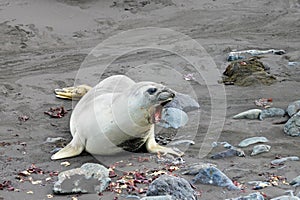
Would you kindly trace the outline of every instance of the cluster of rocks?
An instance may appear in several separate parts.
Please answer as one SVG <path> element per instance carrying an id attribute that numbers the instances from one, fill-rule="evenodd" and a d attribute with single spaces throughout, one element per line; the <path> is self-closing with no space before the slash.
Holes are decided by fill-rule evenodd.
<path id="1" fill-rule="evenodd" d="M 198 193 L 192 188 L 191 184 L 200 183 L 202 184 L 213 185 L 226 188 L 229 190 L 241 190 L 241 187 L 237 185 L 213 164 L 203 163 L 201 164 L 193 164 L 181 169 L 181 173 L 184 175 L 193 175 L 194 177 L 190 182 L 180 177 L 164 174 L 155 179 L 149 186 L 145 197 L 141 197 L 134 195 L 128 195 L 128 199 L 153 200 L 197 200 Z M 93 163 L 84 163 L 81 167 L 61 172 L 58 176 L 58 181 L 54 184 L 53 191 L 56 194 L 85 193 L 101 193 L 107 189 L 111 181 L 109 177 L 109 170 L 105 167 L 99 164 Z M 262 200 L 265 198 L 259 193 L 253 193 L 246 196 L 238 197 L 230 200 Z M 296 186 L 300 186 L 300 175 L 291 181 L 290 185 Z"/>
<path id="2" fill-rule="evenodd" d="M 233 115 L 233 119 L 257 119 L 262 120 L 266 118 L 273 117 L 281 117 L 288 116 L 288 120 L 285 124 L 283 129 L 285 134 L 292 136 L 300 136 L 300 99 L 289 104 L 286 110 L 279 108 L 268 108 L 263 110 L 257 109 L 251 109 L 247 111 L 238 114 L 234 116 Z"/>

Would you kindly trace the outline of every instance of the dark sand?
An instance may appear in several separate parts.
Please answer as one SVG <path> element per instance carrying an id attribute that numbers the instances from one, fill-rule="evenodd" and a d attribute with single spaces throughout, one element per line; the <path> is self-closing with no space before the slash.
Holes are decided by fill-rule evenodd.
<path id="1" fill-rule="evenodd" d="M 120 0 L 114 5 L 112 1 L 76 1 L 72 0 L 40 1 L 28 0 L 24 1 L 12 0 L 2 0 L 0 4 L 0 81 L 0 143 L 1 166 L 0 183 L 8 179 L 18 191 L 0 190 L 0 199 L 48 199 L 46 195 L 52 193 L 51 189 L 56 177 L 48 182 L 44 182 L 48 175 L 36 175 L 33 179 L 42 180 L 44 184 L 33 185 L 29 182 L 20 182 L 16 179 L 17 173 L 30 167 L 32 163 L 46 171 L 60 171 L 81 166 L 84 162 L 99 162 L 94 157 L 86 153 L 74 158 L 66 159 L 72 165 L 68 167 L 60 166 L 61 161 L 52 161 L 50 152 L 55 146 L 43 143 L 47 137 L 64 137 L 69 141 L 71 137 L 68 124 L 71 111 L 61 119 L 50 118 L 43 113 L 52 106 L 63 106 L 67 109 L 72 109 L 72 102 L 54 98 L 53 89 L 73 85 L 78 71 L 87 54 L 98 44 L 109 37 L 127 30 L 145 27 L 154 27 L 169 28 L 187 35 L 202 45 L 213 59 L 221 73 L 227 65 L 226 56 L 230 49 L 286 49 L 287 55 L 267 55 L 261 60 L 271 68 L 271 73 L 278 77 L 278 81 L 270 86 L 257 85 L 248 87 L 225 86 L 226 99 L 217 99 L 222 103 L 226 102 L 226 120 L 218 141 L 226 141 L 236 146 L 242 139 L 253 136 L 264 136 L 268 138 L 272 147 L 270 152 L 250 157 L 251 147 L 245 148 L 246 158 L 237 157 L 218 160 L 209 160 L 209 155 L 200 159 L 198 155 L 204 137 L 207 133 L 211 115 L 211 97 L 205 84 L 196 75 L 196 80 L 201 83 L 184 81 L 180 75 L 176 78 L 167 75 L 157 67 L 142 67 L 137 70 L 136 66 L 144 63 L 143 60 L 165 63 L 178 66 L 177 60 L 166 53 L 153 53 L 149 52 L 133 53 L 116 61 L 115 68 L 106 72 L 104 77 L 127 72 L 136 81 L 147 79 L 165 83 L 169 81 L 169 85 L 181 92 L 186 92 L 183 82 L 191 85 L 198 98 L 201 109 L 200 119 L 196 121 L 190 120 L 191 131 L 199 124 L 196 137 L 186 130 L 185 135 L 197 143 L 184 152 L 186 163 L 209 162 L 216 164 L 225 174 L 241 183 L 265 179 L 259 173 L 268 172 L 283 176 L 289 181 L 300 174 L 299 162 L 287 162 L 283 168 L 277 167 L 271 169 L 269 163 L 277 156 L 300 156 L 300 140 L 283 134 L 283 125 L 273 125 L 274 118 L 262 121 L 254 120 L 232 120 L 233 115 L 248 109 L 255 108 L 254 100 L 263 97 L 273 99 L 273 106 L 285 109 L 290 102 L 300 99 L 300 77 L 299 68 L 287 66 L 288 61 L 300 61 L 300 2 L 296 0 L 277 1 L 267 0 L 260 1 L 250 0 L 181 1 L 173 0 L 157 0 L 148 5 L 144 5 L 135 1 L 129 5 Z M 248 184 L 244 192 L 230 191 L 219 187 L 197 184 L 197 189 L 202 194 L 199 199 L 225 199 L 254 192 Z M 292 187 L 281 184 L 260 190 L 269 198 L 279 196 Z M 145 163 L 133 162 L 133 169 L 161 167 L 153 161 Z M 100 74 L 93 77 L 79 79 L 82 83 L 96 84 Z M 100 199 L 94 194 L 77 196 L 78 199 Z M 101 199 L 113 199 L 117 194 L 105 192 Z M 54 199 L 71 199 L 74 195 L 54 196 Z M 26 122 L 19 122 L 18 117 L 25 115 L 30 117 Z M 211 88 L 218 85 L 217 80 L 211 80 Z M 118 157 L 112 158 L 117 161 L 128 158 Z M 101 162 L 109 164 L 109 161 L 99 158 Z M 26 194 L 30 190 L 34 194 Z"/>

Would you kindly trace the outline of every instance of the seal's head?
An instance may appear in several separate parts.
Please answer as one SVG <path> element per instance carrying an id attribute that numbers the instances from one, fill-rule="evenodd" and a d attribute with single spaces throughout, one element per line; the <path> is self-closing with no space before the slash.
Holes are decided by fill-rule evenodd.
<path id="1" fill-rule="evenodd" d="M 156 123 L 160 121 L 162 112 L 163 106 L 171 101 L 175 96 L 175 92 L 163 85 L 151 82 L 141 82 L 134 85 L 130 90 L 131 92 L 128 97 L 128 105 L 130 113 L 130 118 L 136 123 L 142 126 Z"/>

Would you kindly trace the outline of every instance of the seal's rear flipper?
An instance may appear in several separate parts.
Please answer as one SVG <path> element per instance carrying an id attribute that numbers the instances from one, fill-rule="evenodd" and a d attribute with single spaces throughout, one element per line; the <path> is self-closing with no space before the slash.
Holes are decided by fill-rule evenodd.
<path id="1" fill-rule="evenodd" d="M 66 158 L 76 156 L 80 154 L 84 149 L 84 147 L 81 143 L 80 141 L 76 141 L 76 135 L 71 142 L 66 146 L 58 152 L 51 156 L 51 159 L 54 160 Z"/>

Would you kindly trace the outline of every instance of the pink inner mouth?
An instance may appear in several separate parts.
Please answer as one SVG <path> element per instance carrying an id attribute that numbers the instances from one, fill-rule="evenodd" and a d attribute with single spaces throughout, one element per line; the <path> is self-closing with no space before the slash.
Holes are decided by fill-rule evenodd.
<path id="1" fill-rule="evenodd" d="M 161 120 L 162 112 L 162 108 L 164 108 L 160 105 L 156 106 L 155 105 L 154 112 L 152 120 L 152 123 L 157 123 Z"/>

